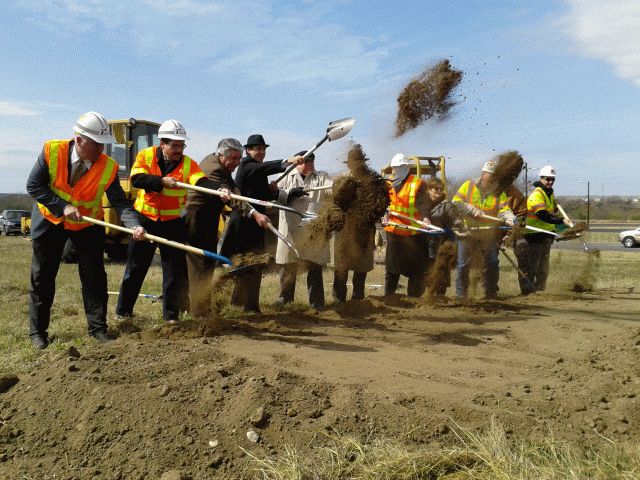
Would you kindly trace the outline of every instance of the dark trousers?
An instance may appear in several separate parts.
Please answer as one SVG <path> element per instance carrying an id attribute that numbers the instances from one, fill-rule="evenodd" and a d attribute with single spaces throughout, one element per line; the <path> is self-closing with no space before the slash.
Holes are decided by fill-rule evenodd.
<path id="1" fill-rule="evenodd" d="M 307 269 L 307 286 L 309 305 L 316 309 L 323 309 L 325 304 L 322 270 L 321 265 L 308 261 L 300 261 L 301 265 Z M 285 304 L 293 302 L 295 294 L 296 280 L 298 268 L 298 263 L 283 264 L 280 276 L 280 285 L 281 289 L 279 301 Z"/>
<path id="2" fill-rule="evenodd" d="M 335 270 L 334 274 L 333 289 L 333 297 L 338 301 L 342 302 L 346 301 L 347 291 L 348 270 L 340 271 L 342 270 Z M 363 299 L 367 272 L 363 272 L 353 271 L 352 281 L 353 285 L 352 299 L 357 300 Z"/>
<path id="3" fill-rule="evenodd" d="M 256 265 L 240 273 L 236 274 L 234 288 L 231 300 L 232 305 L 243 306 L 245 312 L 260 312 L 259 299 L 262 275 L 264 269 L 263 265 Z"/>
<path id="4" fill-rule="evenodd" d="M 533 283 L 537 291 L 544 291 L 546 288 L 546 283 L 549 272 L 550 264 L 550 250 L 554 239 L 547 235 L 546 238 L 538 239 L 528 242 L 529 250 L 529 261 L 528 268 L 526 272 L 529 278 Z"/>
<path id="5" fill-rule="evenodd" d="M 414 297 L 421 297 L 424 293 L 426 289 L 426 275 L 423 273 L 414 275 L 408 277 L 407 295 Z M 400 274 L 396 274 L 387 272 L 385 274 L 385 279 L 384 292 L 385 296 L 394 294 L 397 288 L 399 282 Z"/>
<path id="6" fill-rule="evenodd" d="M 520 290 L 523 295 L 526 295 L 534 291 L 534 285 L 529 276 L 529 265 L 530 251 L 528 241 L 523 237 L 514 240 L 513 250 L 515 254 L 518 268 L 525 274 L 525 277 L 519 274 L 518 275 Z"/>
<path id="7" fill-rule="evenodd" d="M 104 247 L 105 235 L 103 227 L 93 226 L 77 231 L 65 230 L 61 224 L 50 228 L 37 238 L 32 239 L 32 251 L 31 283 L 29 291 L 30 335 L 41 335 L 47 337 L 50 320 L 50 313 L 55 293 L 55 282 L 61 260 L 62 253 L 67 239 L 71 241 L 78 254 L 78 265 L 84 309 L 88 324 L 88 333 L 93 334 L 107 329 L 106 316 L 108 298 L 106 273 L 104 267 Z"/>
<path id="8" fill-rule="evenodd" d="M 168 320 L 177 320 L 181 312 L 189 311 L 188 282 L 188 276 L 185 255 L 184 251 L 160 243 L 160 250 L 163 280 L 162 284 L 163 306 L 163 319 Z M 122 316 L 132 316 L 134 307 L 158 244 L 146 241 L 136 241 L 132 238 L 128 246 L 128 256 L 127 263 L 120 289 L 116 313 Z M 186 238 L 186 229 L 182 217 L 174 220 L 153 222 L 144 222 L 142 226 L 151 234 L 171 240 L 184 243 Z"/>

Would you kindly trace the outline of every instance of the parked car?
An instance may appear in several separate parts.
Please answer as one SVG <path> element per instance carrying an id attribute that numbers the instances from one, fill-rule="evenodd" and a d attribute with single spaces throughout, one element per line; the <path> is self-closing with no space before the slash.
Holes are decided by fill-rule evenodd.
<path id="1" fill-rule="evenodd" d="M 637 229 L 624 231 L 619 234 L 619 238 L 620 242 L 625 246 L 623 247 L 632 248 L 640 245 L 640 226 Z"/>
<path id="2" fill-rule="evenodd" d="M 31 217 L 31 211 L 21 210 L 4 210 L 0 216 L 0 234 L 7 235 L 14 234 L 18 235 L 21 234 L 21 217 Z"/>

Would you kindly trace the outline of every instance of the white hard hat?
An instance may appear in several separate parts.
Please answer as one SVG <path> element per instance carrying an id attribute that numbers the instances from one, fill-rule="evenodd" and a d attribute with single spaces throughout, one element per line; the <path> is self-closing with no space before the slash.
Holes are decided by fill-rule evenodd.
<path id="1" fill-rule="evenodd" d="M 73 131 L 77 134 L 85 136 L 101 144 L 114 143 L 115 139 L 111 135 L 110 127 L 106 119 L 99 113 L 91 111 L 80 116 L 73 128 Z"/>
<path id="2" fill-rule="evenodd" d="M 485 163 L 482 169 L 482 172 L 487 172 L 492 174 L 496 172 L 495 171 L 496 166 L 495 162 L 490 160 Z"/>
<path id="3" fill-rule="evenodd" d="M 410 161 L 405 155 L 401 153 L 397 153 L 392 159 L 390 163 L 391 168 L 392 167 L 396 167 L 404 165 L 409 165 Z"/>
<path id="4" fill-rule="evenodd" d="M 183 140 L 189 140 L 189 137 L 187 137 L 185 128 L 183 126 L 178 120 L 170 119 L 165 121 L 160 125 L 158 133 L 158 138 L 162 139 Z"/>
<path id="5" fill-rule="evenodd" d="M 553 166 L 549 165 L 545 165 L 540 169 L 539 174 L 540 177 L 556 177 L 556 172 Z"/>

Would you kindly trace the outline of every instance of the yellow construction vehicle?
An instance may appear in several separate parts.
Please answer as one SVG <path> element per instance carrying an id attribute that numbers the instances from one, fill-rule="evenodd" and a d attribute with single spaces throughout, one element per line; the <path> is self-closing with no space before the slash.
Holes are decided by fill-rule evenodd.
<path id="1" fill-rule="evenodd" d="M 118 162 L 119 166 L 118 176 L 122 187 L 127 197 L 133 200 L 138 190 L 131 188 L 130 177 L 131 168 L 139 151 L 151 146 L 159 146 L 158 134 L 159 123 L 146 120 L 139 120 L 131 118 L 126 120 L 112 120 L 107 122 L 111 125 L 112 134 L 115 138 L 115 143 L 105 145 L 105 153 Z M 106 234 L 105 251 L 108 257 L 114 259 L 121 259 L 126 258 L 126 250 L 129 238 L 126 234 L 110 228 L 106 228 Z M 105 214 L 105 222 L 122 225 L 115 209 L 110 206 L 106 195 L 104 195 L 102 202 Z"/>
<path id="2" fill-rule="evenodd" d="M 407 156 L 408 159 L 415 163 L 409 167 L 412 175 L 416 175 L 422 177 L 427 176 L 440 178 L 443 182 L 445 186 L 445 192 L 446 194 L 447 183 L 445 171 L 445 157 L 443 156 L 436 157 L 422 156 Z M 381 174 L 384 178 L 389 179 L 392 172 L 392 167 L 388 165 L 381 170 Z"/>

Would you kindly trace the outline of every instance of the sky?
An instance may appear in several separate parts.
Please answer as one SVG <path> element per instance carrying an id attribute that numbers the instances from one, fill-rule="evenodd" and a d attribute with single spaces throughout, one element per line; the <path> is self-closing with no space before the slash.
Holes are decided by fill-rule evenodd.
<path id="1" fill-rule="evenodd" d="M 376 171 L 386 165 L 394 154 L 445 156 L 447 175 L 465 179 L 477 175 L 485 160 L 508 149 L 521 151 L 534 178 L 539 168 L 550 163 L 557 169 L 557 195 L 582 195 L 588 181 L 593 195 L 640 195 L 640 34 L 640 3 L 636 0 L 525 0 L 514 2 L 487 0 L 383 0 L 246 0 L 224 1 L 186 0 L 9 0 L 0 19 L 0 50 L 4 63 L 0 76 L 0 192 L 24 192 L 27 178 L 46 139 L 71 137 L 73 124 L 81 114 L 94 109 L 109 119 L 132 117 L 160 122 L 172 118 L 182 121 L 191 139 L 185 153 L 198 161 L 214 150 L 220 138 L 235 137 L 244 143 L 250 134 L 261 133 L 270 145 L 266 160 L 280 159 L 309 148 L 324 137 L 329 122 L 351 116 L 357 121 L 348 137 L 323 144 L 316 152 L 316 168 L 336 173 L 345 169 L 341 162 L 350 140 L 361 144 Z M 446 121 L 430 120 L 398 138 L 394 137 L 398 95 L 409 81 L 443 58 L 465 74 L 452 96 L 457 103 Z"/>

